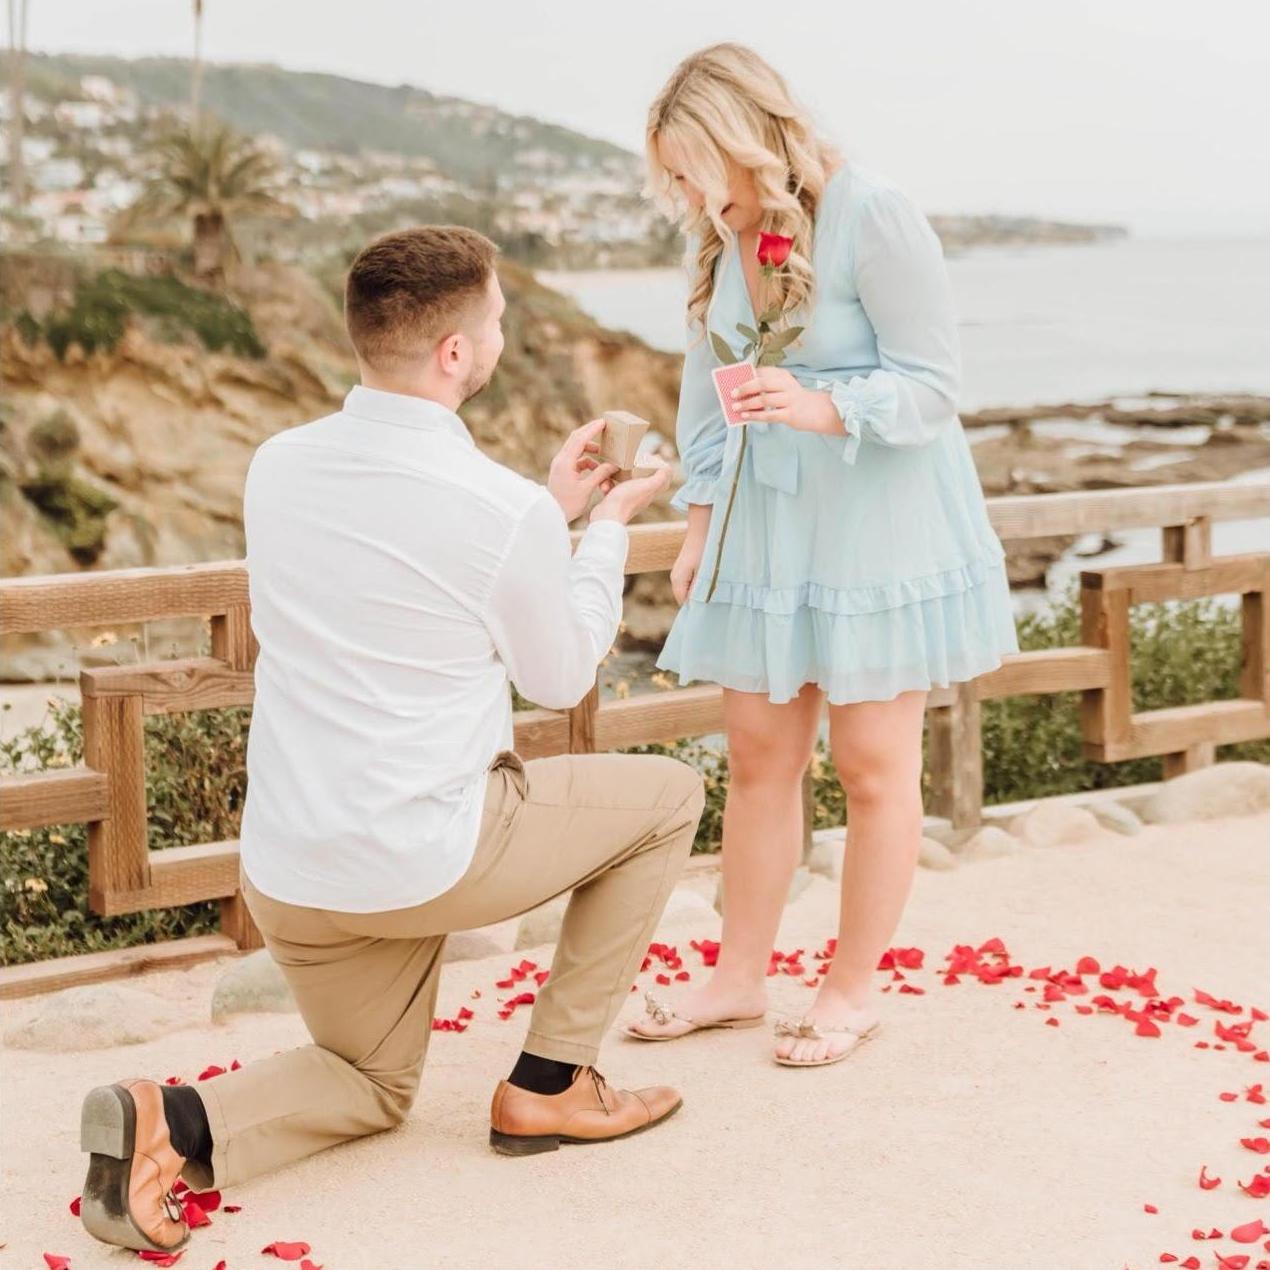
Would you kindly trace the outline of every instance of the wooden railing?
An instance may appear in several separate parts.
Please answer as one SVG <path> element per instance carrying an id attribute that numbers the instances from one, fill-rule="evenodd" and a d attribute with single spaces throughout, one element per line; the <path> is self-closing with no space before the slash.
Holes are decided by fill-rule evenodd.
<path id="1" fill-rule="evenodd" d="M 1150 526 L 1163 528 L 1163 563 L 1093 569 L 1081 575 L 1082 644 L 1019 654 L 972 682 L 932 692 L 928 701 L 933 812 L 962 827 L 978 823 L 982 809 L 981 701 L 1002 696 L 1080 691 L 1085 755 L 1109 762 L 1163 754 L 1168 775 L 1210 763 L 1216 745 L 1270 736 L 1270 525 L 1265 553 L 1213 558 L 1211 523 L 1270 516 L 1270 484 L 1211 484 L 989 499 L 990 521 L 1003 541 Z M 0 777 L 0 831 L 85 821 L 88 825 L 90 907 L 108 916 L 214 900 L 221 906 L 221 935 L 0 970 L 0 998 L 259 945 L 258 936 L 238 893 L 238 843 L 220 842 L 152 851 L 148 844 L 142 719 L 148 715 L 251 704 L 254 656 L 245 565 L 240 561 L 180 567 L 23 578 L 0 582 L 0 634 L 114 625 L 163 618 L 211 616 L 212 656 L 82 671 L 80 678 L 85 750 L 83 766 Z M 1134 603 L 1229 593 L 1241 595 L 1244 646 L 1240 698 L 1233 700 L 1134 713 L 1130 700 L 1129 611 Z M 702 685 L 601 702 L 597 685 L 574 710 L 519 710 L 515 717 L 515 747 L 526 757 L 608 750 L 717 732 L 722 728 L 722 689 Z M 683 540 L 683 522 L 633 527 L 626 569 L 631 574 L 669 569 Z"/>

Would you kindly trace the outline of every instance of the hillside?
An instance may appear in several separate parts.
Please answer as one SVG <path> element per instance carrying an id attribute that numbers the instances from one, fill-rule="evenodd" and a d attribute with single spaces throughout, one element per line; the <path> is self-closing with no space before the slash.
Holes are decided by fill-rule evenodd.
<path id="1" fill-rule="evenodd" d="M 238 271 L 227 301 L 210 298 L 176 278 L 143 279 L 116 271 L 87 271 L 72 262 L 11 255 L 0 258 L 0 356 L 0 516 L 0 577 L 172 564 L 242 557 L 241 495 L 246 468 L 257 445 L 274 433 L 336 409 L 356 373 L 332 296 L 302 271 L 278 263 Z M 492 384 L 461 411 L 482 449 L 538 480 L 569 430 L 607 408 L 630 408 L 672 432 L 680 358 L 649 349 L 633 336 L 606 331 L 519 266 L 503 261 L 499 273 L 509 303 L 504 356 Z M 6 642 L 2 647 L 7 677 L 42 678 L 73 662 L 71 641 L 60 636 Z M 200 624 L 155 623 L 149 640 L 182 653 L 195 651 Z M 239 351 L 208 346 L 228 334 L 239 338 Z"/>
<path id="2" fill-rule="evenodd" d="M 557 172 L 606 166 L 627 170 L 635 157 L 618 146 L 552 124 L 408 85 L 384 86 L 331 74 L 291 71 L 270 65 L 206 65 L 202 91 L 205 108 L 250 135 L 272 134 L 292 148 L 351 153 L 381 151 L 428 159 L 451 177 L 479 182 L 502 170 L 517 167 Z M 32 55 L 30 66 L 31 91 L 52 100 L 74 98 L 82 76 L 99 75 L 134 91 L 145 105 L 179 107 L 189 103 L 190 62 L 175 58 L 126 59 L 100 56 Z"/>

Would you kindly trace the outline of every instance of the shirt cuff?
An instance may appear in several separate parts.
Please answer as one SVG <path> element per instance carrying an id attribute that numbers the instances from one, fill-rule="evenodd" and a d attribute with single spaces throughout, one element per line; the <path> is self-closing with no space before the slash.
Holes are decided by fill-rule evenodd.
<path id="1" fill-rule="evenodd" d="M 609 556 L 618 564 L 624 567 L 628 550 L 629 536 L 627 525 L 609 518 L 589 523 L 579 543 L 579 551 L 584 546 L 589 548 L 588 554 L 593 554 L 597 551 Z"/>

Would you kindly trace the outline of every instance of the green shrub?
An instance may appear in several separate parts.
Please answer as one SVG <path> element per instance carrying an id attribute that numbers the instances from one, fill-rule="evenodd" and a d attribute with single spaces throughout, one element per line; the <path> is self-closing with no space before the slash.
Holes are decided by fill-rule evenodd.
<path id="1" fill-rule="evenodd" d="M 82 825 L 0 833 L 0 961 L 6 964 L 209 932 L 217 926 L 216 906 L 209 904 L 105 919 L 88 911 L 86 831 Z M 246 787 L 245 752 L 250 710 L 240 709 L 146 719 L 146 761 L 150 842 L 153 848 L 236 839 Z M 1081 759 L 1077 693 L 1009 698 L 984 705 L 983 743 L 987 802 L 997 802 L 1141 782 L 1160 776 L 1158 758 L 1109 765 Z M 1132 622 L 1134 708 L 1143 709 L 1237 696 L 1241 634 L 1239 612 L 1206 600 L 1188 604 L 1135 607 Z M 45 725 L 0 743 L 0 770 L 46 769 L 79 763 L 83 751 L 79 708 L 55 704 Z M 693 738 L 672 744 L 639 746 L 627 752 L 669 754 L 695 765 L 703 774 L 708 798 L 694 850 L 718 850 L 728 775 L 727 754 L 718 746 Z M 1048 613 L 1019 621 L 1020 643 L 1026 650 L 1078 644 L 1079 617 L 1073 596 Z M 829 757 L 821 745 L 813 762 L 814 827 L 840 825 L 844 818 L 844 800 Z M 1270 762 L 1270 739 L 1222 748 L 1220 756 Z"/>
<path id="2" fill-rule="evenodd" d="M 154 320 L 160 337 L 174 343 L 192 332 L 209 351 L 226 350 L 241 357 L 262 358 L 266 352 L 248 313 L 224 296 L 187 285 L 176 277 L 135 276 L 118 270 L 108 270 L 78 283 L 70 309 L 54 311 L 40 324 L 28 314 L 22 328 L 23 339 L 32 339 L 41 332 L 60 359 L 64 359 L 71 344 L 76 343 L 87 353 L 115 348 L 123 335 L 130 315 L 137 314 Z"/>
<path id="3" fill-rule="evenodd" d="M 212 903 L 103 918 L 88 910 L 87 826 L 76 824 L 0 833 L 0 964 L 12 964 L 213 932 L 218 926 L 218 906 Z M 147 718 L 145 728 L 149 837 L 151 849 L 237 838 L 245 787 L 245 747 L 250 711 L 239 709 Z M 79 707 L 51 702 L 47 723 L 0 742 L 0 770 L 43 770 L 70 766 L 82 760 L 82 728 Z"/>

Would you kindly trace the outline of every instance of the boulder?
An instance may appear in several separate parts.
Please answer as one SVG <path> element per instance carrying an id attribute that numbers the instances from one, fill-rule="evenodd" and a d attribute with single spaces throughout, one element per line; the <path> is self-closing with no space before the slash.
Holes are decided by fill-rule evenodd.
<path id="1" fill-rule="evenodd" d="M 987 825 L 978 830 L 960 846 L 956 854 L 960 859 L 973 861 L 999 858 L 1016 854 L 1024 848 L 1019 839 L 997 826 Z"/>
<path id="2" fill-rule="evenodd" d="M 557 942 L 562 921 L 571 893 L 566 893 L 521 916 L 517 932 L 514 947 L 516 951 Z"/>
<path id="3" fill-rule="evenodd" d="M 810 873 L 824 877 L 833 882 L 838 882 L 841 878 L 845 848 L 845 832 L 841 829 L 819 832 L 814 836 L 806 867 Z"/>
<path id="4" fill-rule="evenodd" d="M 489 935 L 481 931 L 461 931 L 452 933 L 447 937 L 443 957 L 443 963 L 474 960 L 479 960 L 504 954 L 507 950 Z"/>
<path id="5" fill-rule="evenodd" d="M 260 950 L 233 962 L 220 976 L 213 991 L 211 1006 L 212 1021 L 220 1021 L 233 1015 L 249 1013 L 291 1013 L 298 1009 L 283 974 L 267 950 Z"/>
<path id="6" fill-rule="evenodd" d="M 1206 820 L 1229 816 L 1251 815 L 1270 810 L 1270 766 L 1254 762 L 1224 762 L 1175 777 L 1142 803 L 1140 810 L 1143 819 L 1151 823 L 1170 823 Z"/>
<path id="7" fill-rule="evenodd" d="M 155 995 L 135 987 L 112 983 L 103 983 L 77 987 L 45 996 L 25 1019 L 8 1027 L 4 1033 L 4 1045 L 14 1048 L 55 1052 L 101 1049 L 146 1042 L 171 1031 L 178 1023 L 169 1004 Z"/>
<path id="8" fill-rule="evenodd" d="M 1141 832 L 1143 825 L 1141 818 L 1127 806 L 1115 801 L 1090 803 L 1088 809 L 1103 827 L 1127 835 L 1134 835 Z"/>
<path id="9" fill-rule="evenodd" d="M 922 837 L 918 858 L 918 864 L 923 867 L 936 870 L 946 870 L 954 868 L 957 863 L 957 858 L 947 846 L 929 837 Z"/>
<path id="10" fill-rule="evenodd" d="M 1101 830 L 1099 823 L 1090 811 L 1073 805 L 1042 802 L 1012 820 L 1009 832 L 1029 845 L 1047 847 L 1080 843 L 1097 837 Z"/>

